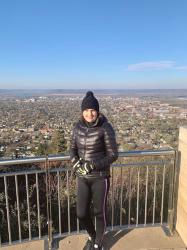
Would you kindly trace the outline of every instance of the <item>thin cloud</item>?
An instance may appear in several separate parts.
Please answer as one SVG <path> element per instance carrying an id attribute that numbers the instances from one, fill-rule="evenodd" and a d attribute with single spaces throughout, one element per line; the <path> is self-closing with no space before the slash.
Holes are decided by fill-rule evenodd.
<path id="1" fill-rule="evenodd" d="M 173 67 L 177 70 L 187 70 L 187 65 L 183 65 L 185 66 L 179 66 Z"/>
<path id="2" fill-rule="evenodd" d="M 187 70 L 187 65 L 181 66 L 176 66 L 175 67 L 176 63 L 175 61 L 146 61 L 148 62 L 144 62 L 133 64 L 128 65 L 127 70 L 128 71 L 157 71 L 169 69 L 180 70 Z"/>

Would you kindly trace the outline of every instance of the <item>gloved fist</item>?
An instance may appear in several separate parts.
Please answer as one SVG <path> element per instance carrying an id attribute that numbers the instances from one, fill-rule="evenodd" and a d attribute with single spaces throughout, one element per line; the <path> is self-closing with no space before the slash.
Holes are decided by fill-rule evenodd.
<path id="1" fill-rule="evenodd" d="M 88 161 L 86 161 L 80 158 L 74 165 L 73 168 L 77 174 L 81 175 L 85 175 L 91 172 L 94 168 L 94 164 L 92 162 Z"/>
<path id="2" fill-rule="evenodd" d="M 73 164 L 73 170 L 76 172 L 81 166 L 82 162 L 80 161 L 82 160 L 80 157 L 80 159 L 73 161 L 74 166 Z"/>

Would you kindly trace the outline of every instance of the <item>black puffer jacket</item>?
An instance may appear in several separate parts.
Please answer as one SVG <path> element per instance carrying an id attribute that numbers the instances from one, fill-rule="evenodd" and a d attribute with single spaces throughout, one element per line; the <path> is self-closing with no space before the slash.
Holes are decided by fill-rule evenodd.
<path id="1" fill-rule="evenodd" d="M 70 151 L 70 157 L 73 162 L 80 158 L 93 162 L 96 168 L 89 174 L 85 177 L 102 176 L 108 176 L 110 173 L 110 164 L 116 160 L 118 156 L 118 152 L 117 147 L 115 135 L 113 128 L 107 120 L 101 113 L 95 123 L 91 125 L 87 123 L 83 120 L 81 120 L 75 125 L 71 142 Z"/>

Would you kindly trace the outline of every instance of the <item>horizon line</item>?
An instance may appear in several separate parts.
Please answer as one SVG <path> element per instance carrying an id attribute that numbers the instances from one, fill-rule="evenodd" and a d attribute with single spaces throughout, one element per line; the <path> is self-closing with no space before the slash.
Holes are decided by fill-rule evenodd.
<path id="1" fill-rule="evenodd" d="M 85 90 L 99 90 L 97 91 L 105 90 L 109 91 L 114 90 L 187 90 L 187 88 L 101 88 L 103 89 L 97 88 L 67 88 L 69 89 L 65 88 L 0 88 L 0 90 L 7 90 L 5 91 L 14 90 L 29 90 L 27 91 L 32 90 L 66 90 L 64 91 L 73 90 L 80 90 L 78 91 Z"/>

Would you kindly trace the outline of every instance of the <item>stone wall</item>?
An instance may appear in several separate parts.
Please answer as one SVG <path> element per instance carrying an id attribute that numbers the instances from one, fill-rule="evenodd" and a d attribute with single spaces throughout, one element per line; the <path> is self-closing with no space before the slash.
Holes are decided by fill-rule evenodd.
<path id="1" fill-rule="evenodd" d="M 177 208 L 176 228 L 177 231 L 186 245 L 187 247 L 187 127 L 180 127 L 179 134 L 179 150 L 181 154 L 180 164 L 179 179 L 178 193 Z"/>

